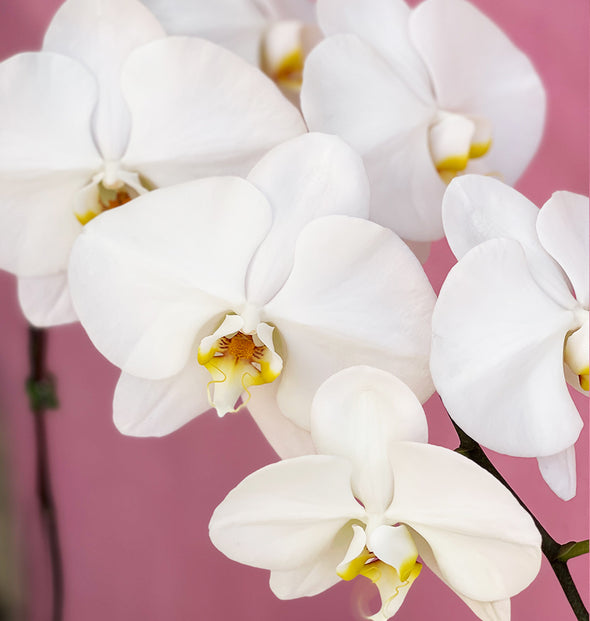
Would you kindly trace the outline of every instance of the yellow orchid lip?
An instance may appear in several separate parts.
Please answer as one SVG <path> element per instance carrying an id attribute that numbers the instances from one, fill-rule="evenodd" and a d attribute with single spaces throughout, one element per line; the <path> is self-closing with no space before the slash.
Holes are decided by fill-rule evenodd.
<path id="1" fill-rule="evenodd" d="M 436 169 L 444 183 L 448 183 L 458 174 L 467 169 L 470 160 L 482 157 L 488 152 L 492 145 L 491 126 L 489 122 L 483 118 L 449 112 L 440 111 L 435 121 L 431 126 L 429 132 L 429 147 L 432 159 Z"/>
<path id="2" fill-rule="evenodd" d="M 582 311 L 582 315 L 586 315 L 583 319 L 580 327 L 568 333 L 565 340 L 563 356 L 564 362 L 578 379 L 579 388 L 585 391 L 589 391 L 590 385 L 589 376 L 590 374 L 588 344 L 588 335 L 589 331 L 587 311 Z"/>
<path id="3" fill-rule="evenodd" d="M 394 568 L 382 561 L 377 560 L 365 565 L 361 574 L 373 582 L 378 589 L 381 600 L 381 608 L 377 613 L 369 616 L 364 616 L 370 621 L 383 621 L 392 617 L 397 612 L 403 601 L 405 595 L 421 572 L 422 567 L 422 563 L 415 563 L 409 573 L 402 578 Z"/>
<path id="4" fill-rule="evenodd" d="M 138 193 L 124 185 L 121 189 L 116 189 L 106 188 L 101 181 L 98 186 L 98 198 L 96 206 L 96 210 L 89 210 L 81 214 L 76 212 L 75 214 L 80 224 L 85 225 L 102 212 L 118 207 L 130 201 L 138 195 Z"/>
<path id="5" fill-rule="evenodd" d="M 393 570 L 402 582 L 406 582 L 415 570 L 417 564 L 418 553 L 412 540 L 411 544 L 414 549 L 410 553 L 405 555 L 398 567 L 394 567 L 384 562 L 365 546 L 361 552 L 354 558 L 346 564 L 340 565 L 337 569 L 338 576 L 344 580 L 349 581 L 361 574 L 375 581 L 375 573 L 383 564 Z"/>
<path id="6" fill-rule="evenodd" d="M 396 570 L 382 561 L 376 559 L 376 561 L 366 564 L 359 573 L 368 578 L 375 584 L 384 578 L 384 569 L 387 568 L 397 573 Z M 415 580 L 421 571 L 422 567 L 422 563 L 414 562 L 410 568 L 403 575 L 398 574 L 401 582 L 396 588 L 398 590 Z"/>
<path id="7" fill-rule="evenodd" d="M 443 161 L 436 162 L 436 167 L 438 172 L 446 171 L 455 172 L 463 170 L 467 167 L 469 156 L 468 154 L 459 154 L 457 155 L 451 155 L 442 160 Z"/>
<path id="8" fill-rule="evenodd" d="M 469 155 L 469 159 L 475 159 L 484 156 L 488 152 L 491 147 L 492 143 L 491 139 L 485 142 L 472 142 L 470 146 Z"/>
<path id="9" fill-rule="evenodd" d="M 365 547 L 361 553 L 351 561 L 344 566 L 337 569 L 337 573 L 340 578 L 346 581 L 350 581 L 357 577 L 360 574 L 364 574 L 366 564 L 376 560 L 376 556 Z"/>
<path id="10" fill-rule="evenodd" d="M 207 391 L 210 404 L 217 409 L 219 416 L 238 411 L 246 406 L 251 396 L 249 387 L 270 383 L 277 379 L 282 370 L 282 361 L 278 355 L 263 343 L 257 334 L 249 334 L 238 331 L 221 336 L 212 341 L 210 337 L 202 341 L 197 353 L 197 361 L 208 370 L 212 378 L 207 385 Z M 236 403 L 244 393 L 248 396 L 236 408 Z"/>
<path id="11" fill-rule="evenodd" d="M 296 20 L 279 20 L 267 29 L 262 39 L 260 51 L 260 67 L 278 86 L 290 92 L 299 93 L 302 83 L 303 69 L 307 50 L 306 39 L 306 25 Z"/>
<path id="12" fill-rule="evenodd" d="M 585 372 L 581 373 L 578 375 L 580 386 L 582 390 L 589 391 L 590 389 L 590 369 L 586 366 Z"/>
<path id="13" fill-rule="evenodd" d="M 302 79 L 304 60 L 303 51 L 301 47 L 297 47 L 283 57 L 272 73 L 270 77 L 280 85 L 287 88 L 300 90 L 302 83 Z"/>

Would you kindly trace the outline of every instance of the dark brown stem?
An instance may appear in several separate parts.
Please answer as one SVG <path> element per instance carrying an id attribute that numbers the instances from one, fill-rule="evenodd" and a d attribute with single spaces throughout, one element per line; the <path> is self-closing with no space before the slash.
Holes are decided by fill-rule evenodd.
<path id="1" fill-rule="evenodd" d="M 551 565 L 554 572 L 578 621 L 589 621 L 589 616 L 567 566 L 567 560 L 574 557 L 588 552 L 588 541 L 570 542 L 562 545 L 552 538 L 536 517 L 532 513 L 494 466 L 478 443 L 474 440 L 452 421 L 460 441 L 460 446 L 455 450 L 473 461 L 491 474 L 508 489 L 523 508 L 532 518 L 542 537 L 542 551 Z"/>
<path id="2" fill-rule="evenodd" d="M 47 534 L 51 566 L 52 586 L 52 608 L 51 621 L 61 621 L 63 613 L 63 573 L 56 513 L 51 484 L 46 426 L 46 414 L 48 409 L 56 409 L 58 405 L 53 377 L 46 371 L 46 332 L 42 329 L 29 326 L 29 356 L 30 374 L 27 380 L 26 385 L 31 410 L 34 416 L 35 437 L 37 458 L 37 490 L 43 524 Z"/>

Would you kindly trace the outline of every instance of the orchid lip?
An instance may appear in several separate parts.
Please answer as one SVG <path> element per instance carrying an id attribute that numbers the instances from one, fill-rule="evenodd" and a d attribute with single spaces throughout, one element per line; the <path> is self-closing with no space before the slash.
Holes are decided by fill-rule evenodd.
<path id="1" fill-rule="evenodd" d="M 303 45 L 301 40 L 303 24 L 295 20 L 284 20 L 271 25 L 263 35 L 260 51 L 260 65 L 262 69 L 273 81 L 284 87 L 299 90 L 301 86 L 304 57 Z"/>
<path id="2" fill-rule="evenodd" d="M 264 323 L 259 323 L 254 330 L 248 330 L 244 318 L 240 315 L 228 314 L 220 326 L 213 334 L 202 339 L 198 349 L 197 361 L 208 370 L 212 378 L 207 385 L 207 390 L 210 406 L 215 407 L 220 418 L 229 412 L 236 412 L 245 407 L 251 395 L 250 390 L 252 386 L 271 383 L 280 375 L 283 365 L 281 357 L 275 352 L 272 337 L 274 328 Z M 248 395 L 241 404 L 235 405 L 243 394 Z M 252 320 L 252 312 L 246 314 L 247 319 Z"/>
<path id="3" fill-rule="evenodd" d="M 578 379 L 579 386 L 573 386 L 578 387 L 585 391 L 589 391 L 590 385 L 589 376 L 590 376 L 589 331 L 589 312 L 584 309 L 578 309 L 576 313 L 577 318 L 580 324 L 578 328 L 570 332 L 566 337 L 564 345 L 564 362 Z"/>
<path id="4" fill-rule="evenodd" d="M 444 182 L 448 182 L 466 169 L 471 160 L 484 156 L 490 149 L 492 142 L 492 128 L 490 122 L 486 118 L 446 111 L 438 111 L 428 131 L 429 149 L 435 167 Z"/>
<path id="5" fill-rule="evenodd" d="M 307 55 L 316 42 L 321 38 L 321 31 L 316 27 L 298 20 L 279 20 L 270 25 L 263 34 L 260 47 L 260 67 L 284 92 L 299 93 L 302 85 L 304 63 Z"/>
<path id="6" fill-rule="evenodd" d="M 99 172 L 93 176 L 89 184 L 81 190 L 75 200 L 74 214 L 81 225 L 85 225 L 101 213 L 121 206 L 153 188 L 149 182 L 138 174 L 122 169 L 119 161 L 105 161 L 103 171 Z"/>
<path id="7" fill-rule="evenodd" d="M 363 533 L 362 526 L 358 525 L 353 526 L 354 536 L 346 556 L 337 569 L 338 575 L 343 579 L 349 581 L 360 575 L 370 577 L 371 565 L 376 562 L 380 562 L 394 569 L 401 582 L 407 581 L 415 568 L 418 556 L 418 552 L 409 529 L 404 524 L 389 525 L 380 520 L 377 526 L 375 520 L 370 517 Z"/>

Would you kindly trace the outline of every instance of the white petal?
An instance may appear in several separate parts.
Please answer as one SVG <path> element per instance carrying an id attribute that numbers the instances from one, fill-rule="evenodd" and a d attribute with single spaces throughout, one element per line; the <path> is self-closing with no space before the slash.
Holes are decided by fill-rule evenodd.
<path id="1" fill-rule="evenodd" d="M 389 373 L 370 367 L 353 367 L 339 372 L 328 379 L 320 386 L 313 400 L 311 410 L 311 423 L 312 437 L 319 453 L 346 457 L 353 463 L 352 484 L 355 495 L 364 505 L 368 511 L 377 513 L 385 510 L 390 503 L 393 493 L 393 480 L 388 455 L 391 443 L 398 440 L 428 441 L 428 429 L 425 414 L 418 400 L 405 384 Z"/>
<path id="2" fill-rule="evenodd" d="M 573 445 L 557 454 L 538 458 L 539 469 L 543 477 L 551 489 L 562 499 L 567 501 L 573 498 L 576 494 L 576 469 L 575 448 Z"/>
<path id="3" fill-rule="evenodd" d="M 266 23 L 263 13 L 252 0 L 187 0 L 144 0 L 145 5 L 152 10 L 169 35 L 179 35 L 198 36 L 218 44 L 241 56 L 253 64 L 258 65 L 260 38 Z"/>
<path id="4" fill-rule="evenodd" d="M 369 187 L 361 158 L 340 139 L 334 136 L 311 133 L 295 138 L 274 148 L 257 164 L 248 176 L 248 180 L 266 196 L 273 209 L 273 222 L 271 230 L 259 248 L 249 269 L 247 285 L 247 295 L 250 302 L 261 303 L 268 301 L 282 286 L 292 268 L 295 243 L 302 228 L 313 219 L 325 215 L 338 214 L 367 217 L 369 204 Z"/>
<path id="5" fill-rule="evenodd" d="M 286 415 L 304 428 L 309 428 L 309 411 L 313 395 L 321 383 L 334 373 L 349 366 L 369 364 L 391 372 L 405 382 L 421 400 L 426 400 L 433 391 L 427 367 L 430 344 L 430 319 L 434 301 L 434 294 L 417 259 L 396 235 L 372 222 L 343 216 L 328 216 L 309 223 L 298 239 L 293 270 L 283 288 L 264 310 L 270 322 L 275 324 L 286 347 L 285 365 L 278 395 L 279 405 Z"/>
<path id="6" fill-rule="evenodd" d="M 569 290 L 567 281 L 562 270 L 541 245 L 536 230 L 536 222 L 540 212 L 536 206 L 521 194 L 507 185 L 491 177 L 476 175 L 466 175 L 452 180 L 445 193 L 442 210 L 445 233 L 450 246 L 456 257 L 460 260 L 471 248 L 491 239 L 504 238 L 517 240 L 524 250 L 529 268 L 537 283 L 560 304 L 570 308 L 576 304 Z"/>
<path id="7" fill-rule="evenodd" d="M 238 312 L 244 301 L 245 274 L 252 254 L 270 226 L 270 209 L 264 197 L 246 181 L 228 177 L 207 179 L 148 193 L 123 206 L 104 213 L 86 225 L 73 250 L 70 266 L 70 285 L 75 307 L 82 323 L 100 352 L 127 372 L 150 379 L 161 379 L 175 374 L 184 368 L 195 341 L 212 333 L 228 311 Z"/>
<path id="8" fill-rule="evenodd" d="M 470 609 L 483 621 L 511 621 L 511 604 L 510 599 L 506 599 L 489 602 L 480 601 L 472 599 L 453 589 L 452 585 L 448 584 L 444 578 L 432 552 L 426 541 L 415 532 L 413 535 L 419 549 L 421 558 L 431 571 L 437 575 L 457 596 L 461 598 Z"/>
<path id="9" fill-rule="evenodd" d="M 523 510 L 509 491 L 491 475 L 466 458 L 448 449 L 432 445 L 405 442 L 397 444 L 390 454 L 395 480 L 395 495 L 386 517 L 391 522 L 401 522 L 419 533 L 428 543 L 443 577 L 456 591 L 470 598 L 481 601 L 494 601 L 508 598 L 524 589 L 538 573 L 541 561 L 541 537 L 529 515 Z M 417 539 L 418 549 L 422 555 L 422 547 Z"/>
<path id="10" fill-rule="evenodd" d="M 490 602 L 482 602 L 465 597 L 458 593 L 461 598 L 477 616 L 477 617 L 483 621 L 511 621 L 511 604 L 510 599 L 501 600 Z"/>
<path id="11" fill-rule="evenodd" d="M 15 56 L 0 64 L 0 210 L 4 235 L 0 248 L 0 267 L 21 276 L 38 276 L 54 274 L 65 269 L 71 245 L 81 228 L 73 214 L 73 198 L 76 192 L 86 184 L 100 160 L 93 144 L 90 129 L 90 116 L 95 102 L 96 90 L 92 77 L 78 62 L 49 53 L 28 53 Z"/>
<path id="12" fill-rule="evenodd" d="M 362 155 L 371 185 L 371 219 L 394 230 L 405 239 L 428 241 L 443 237 L 439 203 L 445 187 L 434 166 L 428 146 L 428 127 L 437 112 L 432 105 L 423 103 L 418 97 L 401 79 L 382 57 L 353 35 L 336 35 L 320 43 L 307 57 L 301 95 L 302 109 L 310 129 L 339 135 Z"/>
<path id="13" fill-rule="evenodd" d="M 271 16 L 277 18 L 295 18 L 307 23 L 313 23 L 317 20 L 315 19 L 316 11 L 316 0 L 266 0 L 265 5 L 266 12 Z"/>
<path id="14" fill-rule="evenodd" d="M 573 444 L 580 433 L 582 422 L 567 389 L 563 373 L 563 348 L 565 336 L 575 322 L 575 314 L 558 306 L 537 286 L 528 269 L 523 250 L 518 243 L 510 240 L 492 240 L 471 250 L 451 271 L 442 287 L 433 317 L 433 343 L 431 366 L 434 382 L 452 418 L 472 437 L 489 448 L 507 454 L 521 456 L 540 456 L 553 454 Z"/>
<path id="15" fill-rule="evenodd" d="M 18 278 L 18 297 L 21 308 L 25 316 L 30 323 L 38 327 L 47 327 L 69 323 L 77 321 L 77 316 L 73 308 L 68 289 L 66 271 L 52 275 L 40 277 Z"/>
<path id="16" fill-rule="evenodd" d="M 285 459 L 315 453 L 316 451 L 309 432 L 296 425 L 282 413 L 276 400 L 276 393 L 280 379 L 271 384 L 260 386 L 253 390 L 247 405 L 247 409 L 269 443 L 281 459 Z"/>
<path id="17" fill-rule="evenodd" d="M 53 171 L 75 171 L 88 173 L 101 163 L 92 139 L 90 121 L 97 94 L 96 85 L 92 75 L 79 63 L 59 55 L 48 53 L 24 53 L 12 57 L 0 64 L 0 170 L 18 174 L 39 175 Z"/>
<path id="18" fill-rule="evenodd" d="M 358 36 L 377 51 L 406 83 L 415 92 L 426 100 L 431 100 L 432 94 L 427 69 L 409 38 L 409 25 L 410 7 L 402 0 L 365 0 L 361 3 L 354 0 L 318 0 L 318 20 L 323 31 L 328 36 L 340 33 L 350 33 Z"/>
<path id="19" fill-rule="evenodd" d="M 86 173 L 58 172 L 39 174 L 7 175 L 0 173 L 0 213 L 2 218 L 3 236 L 0 245 L 0 267 L 23 277 L 51 276 L 66 269 L 71 247 L 82 228 L 73 211 L 75 194 L 85 185 Z"/>
<path id="20" fill-rule="evenodd" d="M 428 67 L 440 108 L 484 117 L 490 121 L 493 129 L 492 147 L 486 158 L 491 171 L 500 171 L 509 184 L 514 184 L 537 150 L 543 130 L 545 114 L 545 93 L 541 82 L 532 64 L 496 25 L 471 4 L 462 0 L 426 0 L 413 10 L 410 19 L 410 37 Z"/>
<path id="21" fill-rule="evenodd" d="M 180 37 L 170 37 L 143 47 L 132 54 L 124 66 L 122 80 L 124 94 L 130 106 L 133 122 L 129 146 L 124 161 L 132 170 L 138 170 L 159 187 L 195 178 L 217 174 L 246 174 L 258 159 L 273 146 L 307 131 L 300 114 L 282 95 L 273 83 L 258 70 L 233 54 L 207 41 Z"/>
<path id="22" fill-rule="evenodd" d="M 206 386 L 210 378 L 206 370 L 197 363 L 195 356 L 179 374 L 160 380 L 147 380 L 124 373 L 121 374 L 115 390 L 113 405 L 114 426 L 123 434 L 137 437 L 164 436 L 174 431 L 209 409 Z"/>
<path id="23" fill-rule="evenodd" d="M 343 34 L 330 37 L 318 44 L 306 59 L 301 97 L 303 113 L 311 131 L 321 131 L 338 135 L 363 155 L 367 152 L 392 138 L 404 135 L 416 127 L 428 122 L 434 112 L 433 107 L 422 102 L 414 92 L 409 89 L 383 57 L 356 36 Z"/>
<path id="24" fill-rule="evenodd" d="M 372 195 L 370 219 L 391 229 L 407 241 L 422 243 L 438 240 L 444 236 L 441 212 L 441 203 L 445 186 L 434 165 L 429 147 L 427 126 L 424 125 L 403 136 L 394 136 L 392 139 L 367 153 L 364 157 L 364 161 L 370 181 Z"/>
<path id="25" fill-rule="evenodd" d="M 540 210 L 537 221 L 537 232 L 542 245 L 545 249 L 562 267 L 572 283 L 578 302 L 587 309 L 589 305 L 589 205 L 587 197 L 569 192 L 562 191 L 554 193 L 547 203 Z"/>
<path id="26" fill-rule="evenodd" d="M 481 175 L 466 175 L 453 179 L 445 192 L 443 203 L 443 218 L 446 238 L 455 256 L 460 259 L 472 248 L 491 239 L 504 237 L 518 240 L 523 246 L 539 248 L 535 227 L 539 211 L 535 205 L 524 196 L 509 186 L 494 178 Z"/>
<path id="27" fill-rule="evenodd" d="M 343 552 L 349 543 L 352 530 L 350 526 L 346 525 L 337 533 L 335 537 L 324 550 L 320 551 L 313 561 L 294 570 L 286 571 L 272 571 L 270 579 L 270 587 L 274 594 L 281 599 L 291 599 L 306 596 L 313 596 L 326 590 L 341 580 L 335 569 L 342 558 Z"/>
<path id="28" fill-rule="evenodd" d="M 138 0 L 68 0 L 58 10 L 45 35 L 43 49 L 75 58 L 84 64 L 96 78 L 99 90 L 98 103 L 93 119 L 94 135 L 102 156 L 106 159 L 118 160 L 122 155 L 127 144 L 131 122 L 129 112 L 122 96 L 120 85 L 120 75 L 122 64 L 133 49 L 155 39 L 165 36 L 165 32 L 152 14 Z"/>
<path id="29" fill-rule="evenodd" d="M 281 571 L 296 570 L 311 562 L 332 544 L 343 526 L 353 519 L 360 519 L 365 513 L 350 491 L 350 467 L 346 460 L 329 456 L 309 455 L 272 464 L 250 475 L 231 491 L 214 512 L 209 527 L 210 536 L 214 545 L 229 558 L 252 566 Z"/>

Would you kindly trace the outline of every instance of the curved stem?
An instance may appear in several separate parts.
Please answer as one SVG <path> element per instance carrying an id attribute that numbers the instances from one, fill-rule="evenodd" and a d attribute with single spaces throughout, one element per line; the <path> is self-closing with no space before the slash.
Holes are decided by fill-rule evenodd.
<path id="1" fill-rule="evenodd" d="M 49 470 L 49 460 L 46 427 L 46 410 L 54 409 L 58 406 L 53 379 L 46 369 L 45 361 L 46 341 L 46 334 L 44 330 L 29 326 L 29 355 L 30 373 L 26 384 L 31 410 L 34 416 L 35 436 L 37 459 L 37 489 L 42 519 L 48 538 L 52 578 L 52 621 L 61 621 L 63 610 L 63 573 L 56 513 Z"/>
<path id="2" fill-rule="evenodd" d="M 460 446 L 455 450 L 473 461 L 490 473 L 508 489 L 523 508 L 532 518 L 542 537 L 542 551 L 550 564 L 578 621 L 589 621 L 589 616 L 567 566 L 567 560 L 574 557 L 588 552 L 588 541 L 572 542 L 561 545 L 551 536 L 494 466 L 478 443 L 469 436 L 451 420 L 460 440 Z"/>

